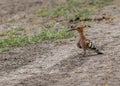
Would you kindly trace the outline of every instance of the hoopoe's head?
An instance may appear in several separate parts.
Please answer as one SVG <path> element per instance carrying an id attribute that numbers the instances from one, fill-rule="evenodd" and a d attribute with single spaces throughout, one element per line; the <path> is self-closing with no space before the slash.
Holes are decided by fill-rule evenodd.
<path id="1" fill-rule="evenodd" d="M 76 26 L 75 29 L 76 30 L 79 32 L 83 32 L 85 27 L 87 26 L 85 25 L 78 25 L 80 26 Z"/>
<path id="2" fill-rule="evenodd" d="M 85 27 L 89 27 L 91 26 L 83 25 L 80 25 L 76 26 L 75 27 L 73 26 L 70 27 L 73 28 L 67 31 L 72 31 L 77 30 L 79 32 L 83 32 Z"/>

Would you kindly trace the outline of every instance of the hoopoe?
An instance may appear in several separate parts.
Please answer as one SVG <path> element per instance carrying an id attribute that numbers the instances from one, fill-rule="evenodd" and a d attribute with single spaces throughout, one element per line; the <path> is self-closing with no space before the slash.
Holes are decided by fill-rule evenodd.
<path id="1" fill-rule="evenodd" d="M 77 26 L 75 28 L 73 27 L 70 27 L 74 29 L 69 30 L 67 31 L 72 31 L 77 30 L 79 34 L 79 39 L 77 43 L 77 47 L 80 48 L 82 48 L 84 52 L 83 56 L 85 56 L 87 48 L 88 49 L 95 51 L 97 54 L 103 54 L 100 50 L 96 48 L 96 46 L 89 40 L 91 39 L 86 38 L 85 34 L 84 33 L 84 28 L 88 26 L 85 25 L 81 25 Z"/>

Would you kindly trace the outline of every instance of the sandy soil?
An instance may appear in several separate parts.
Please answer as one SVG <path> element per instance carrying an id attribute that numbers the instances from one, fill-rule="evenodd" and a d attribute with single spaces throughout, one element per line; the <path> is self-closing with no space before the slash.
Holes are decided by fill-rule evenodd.
<path id="1" fill-rule="evenodd" d="M 8 52 L 7 52 L 0 54 L 0 86 L 120 86 L 120 27 L 120 6 L 118 5 L 111 5 L 103 8 L 98 12 L 95 16 L 104 14 L 105 13 L 112 16 L 118 16 L 112 22 L 110 21 L 105 21 L 97 23 L 92 22 L 91 24 L 91 28 L 86 29 L 86 33 L 89 38 L 104 52 L 104 55 L 96 55 L 96 54 L 92 52 L 88 52 L 88 54 L 86 57 L 82 57 L 82 50 L 77 48 L 75 43 L 77 42 L 73 41 L 71 44 L 71 41 L 67 39 L 66 38 L 67 44 L 57 45 L 57 46 L 53 43 L 47 42 L 41 43 L 43 44 L 28 45 L 24 47 L 18 48 L 16 48 Z"/>

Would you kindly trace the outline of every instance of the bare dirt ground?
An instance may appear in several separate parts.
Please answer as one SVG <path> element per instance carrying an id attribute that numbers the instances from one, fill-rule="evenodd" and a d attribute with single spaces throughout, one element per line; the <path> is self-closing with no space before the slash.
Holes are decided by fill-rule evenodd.
<path id="1" fill-rule="evenodd" d="M 75 41 L 71 43 L 70 39 L 66 39 L 67 43 L 68 44 L 57 45 L 57 46 L 53 43 L 45 42 L 41 44 L 32 45 L 28 45 L 24 47 L 18 48 L 16 48 L 10 51 L 0 54 L 0 86 L 120 86 L 120 6 L 116 4 L 114 5 L 107 6 L 101 9 L 100 10 L 95 16 L 104 14 L 105 13 L 112 16 L 116 16 L 118 17 L 111 22 L 107 22 L 105 21 L 97 23 L 92 22 L 91 24 L 91 28 L 86 29 L 86 32 L 87 36 L 96 43 L 104 53 L 104 55 L 96 55 L 95 53 L 91 52 L 86 57 L 82 57 L 81 52 L 82 54 L 82 50 L 78 49 L 76 46 Z"/>

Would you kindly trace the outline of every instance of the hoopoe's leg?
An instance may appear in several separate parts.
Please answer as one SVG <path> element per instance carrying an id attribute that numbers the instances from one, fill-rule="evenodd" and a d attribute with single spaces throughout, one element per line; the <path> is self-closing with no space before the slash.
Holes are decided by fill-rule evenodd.
<path id="1" fill-rule="evenodd" d="M 92 50 L 93 50 L 98 54 L 103 54 L 100 50 L 95 47 L 96 46 L 92 44 L 94 43 L 90 42 L 88 47 Z"/>
<path id="2" fill-rule="evenodd" d="M 83 56 L 86 56 L 86 47 L 84 45 L 83 50 Z"/>
<path id="3" fill-rule="evenodd" d="M 84 50 L 83 55 L 84 57 L 86 54 L 86 50 Z"/>

